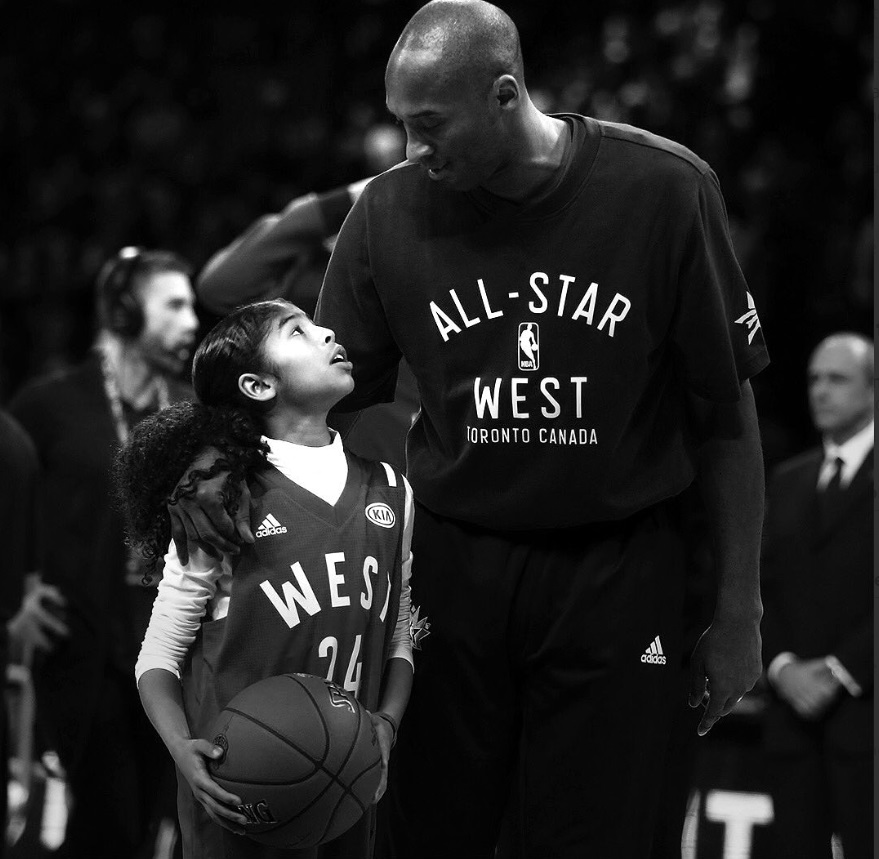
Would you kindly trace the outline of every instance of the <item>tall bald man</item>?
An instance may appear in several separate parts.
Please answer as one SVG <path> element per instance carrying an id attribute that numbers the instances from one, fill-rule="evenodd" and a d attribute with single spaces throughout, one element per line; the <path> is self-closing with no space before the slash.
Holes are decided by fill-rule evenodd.
<path id="1" fill-rule="evenodd" d="M 686 535 L 678 497 L 698 476 L 704 487 L 719 560 L 719 594 L 714 619 L 694 652 L 691 698 L 696 707 L 710 691 L 700 731 L 704 733 L 750 688 L 760 674 L 758 559 L 763 497 L 762 462 L 750 378 L 768 362 L 757 313 L 733 255 L 718 179 L 690 150 L 646 132 L 573 114 L 544 115 L 528 97 L 517 29 L 506 13 L 487 2 L 436 0 L 416 11 L 392 51 L 385 77 L 387 105 L 407 134 L 407 162 L 372 179 L 345 221 L 329 265 L 316 314 L 353 356 L 356 389 L 342 407 L 351 411 L 391 399 L 401 355 L 417 379 L 422 409 L 407 438 L 408 471 L 419 505 L 415 529 L 416 678 L 413 696 L 391 764 L 392 793 L 381 803 L 378 856 L 491 858 L 514 783 L 517 854 L 538 859 L 591 856 L 630 859 L 648 854 L 670 717 L 678 705 L 674 671 L 681 657 L 681 609 Z"/>
<path id="2" fill-rule="evenodd" d="M 356 388 L 347 409 L 392 397 L 395 369 L 402 353 L 418 381 L 423 409 L 408 438 L 408 469 L 418 500 L 415 599 L 431 626 L 417 661 L 414 696 L 401 733 L 380 856 L 490 857 L 511 783 L 516 782 L 519 851 L 529 857 L 646 856 L 669 714 L 675 706 L 673 668 L 680 656 L 684 537 L 676 498 L 699 474 L 711 512 L 719 558 L 720 592 L 714 621 L 695 654 L 692 695 L 696 703 L 710 690 L 703 733 L 758 677 L 760 603 L 757 574 L 763 483 L 753 399 L 747 379 L 767 363 L 758 317 L 731 249 L 718 181 L 707 164 L 680 145 L 632 128 L 574 115 L 546 116 L 529 100 L 516 25 L 489 3 L 435 1 L 416 11 L 392 51 L 386 71 L 386 103 L 407 131 L 407 163 L 370 182 L 341 231 L 322 291 L 317 317 L 333 327 L 354 358 Z"/>
<path id="3" fill-rule="evenodd" d="M 770 480 L 763 566 L 765 663 L 775 696 L 766 721 L 765 742 L 772 778 L 778 859 L 831 859 L 831 832 L 840 834 L 846 859 L 872 856 L 873 582 L 873 448 L 874 442 L 873 343 L 859 334 L 838 333 L 821 342 L 811 356 L 808 369 L 808 395 L 813 421 L 823 444 L 781 465 Z"/>

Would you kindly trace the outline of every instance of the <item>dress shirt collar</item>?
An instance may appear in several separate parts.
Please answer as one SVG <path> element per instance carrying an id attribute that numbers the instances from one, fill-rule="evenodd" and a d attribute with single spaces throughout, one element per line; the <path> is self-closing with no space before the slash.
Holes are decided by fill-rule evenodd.
<path id="1" fill-rule="evenodd" d="M 841 471 L 840 484 L 843 488 L 848 486 L 874 445 L 874 422 L 872 422 L 841 445 L 836 445 L 828 439 L 824 439 L 824 460 L 819 477 L 818 486 L 823 487 L 829 481 L 833 471 L 836 458 L 842 459 L 844 463 Z"/>

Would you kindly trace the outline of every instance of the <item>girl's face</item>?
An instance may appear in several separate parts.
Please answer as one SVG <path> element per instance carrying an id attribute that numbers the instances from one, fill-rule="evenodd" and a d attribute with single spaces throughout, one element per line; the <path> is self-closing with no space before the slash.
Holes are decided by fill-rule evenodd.
<path id="1" fill-rule="evenodd" d="M 276 380 L 278 403 L 307 411 L 319 411 L 327 409 L 353 390 L 352 364 L 348 361 L 345 351 L 336 341 L 333 330 L 316 325 L 301 309 L 291 305 L 289 311 L 280 315 L 263 345 L 264 356 L 270 369 L 267 374 Z"/>

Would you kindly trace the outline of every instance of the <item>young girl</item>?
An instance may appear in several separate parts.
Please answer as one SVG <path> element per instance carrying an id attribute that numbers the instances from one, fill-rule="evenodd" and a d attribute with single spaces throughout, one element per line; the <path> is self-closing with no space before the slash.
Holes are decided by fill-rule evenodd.
<path id="1" fill-rule="evenodd" d="M 197 451 L 211 444 L 223 455 L 212 471 L 228 470 L 226 498 L 230 510 L 242 503 L 240 481 L 244 477 L 251 496 L 251 523 L 257 540 L 237 554 L 215 558 L 196 548 L 182 566 L 172 543 L 165 556 L 163 575 L 135 671 L 143 707 L 175 760 L 179 775 L 178 805 L 185 856 L 200 859 L 241 859 L 300 856 L 341 859 L 369 859 L 374 808 L 340 838 L 309 851 L 278 851 L 243 837 L 245 818 L 234 808 L 241 800 L 212 781 L 205 762 L 222 751 L 204 738 L 214 717 L 237 692 L 265 677 L 290 672 L 316 673 L 352 691 L 371 713 L 382 752 L 383 775 L 376 802 L 384 791 L 388 759 L 413 681 L 408 602 L 413 514 L 411 490 L 404 477 L 383 463 L 371 463 L 347 453 L 326 422 L 328 410 L 353 388 L 351 365 L 329 329 L 319 327 L 290 302 L 274 300 L 241 307 L 219 322 L 199 346 L 193 362 L 193 383 L 199 402 L 175 405 L 140 424 L 120 458 L 117 475 L 132 542 L 146 555 L 157 559 L 169 544 L 168 496 Z"/>

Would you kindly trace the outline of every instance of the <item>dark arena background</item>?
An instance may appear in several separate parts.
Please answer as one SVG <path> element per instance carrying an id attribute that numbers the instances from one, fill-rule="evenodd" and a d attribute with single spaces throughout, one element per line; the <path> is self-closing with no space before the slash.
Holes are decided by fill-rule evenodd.
<path id="1" fill-rule="evenodd" d="M 350 183 L 384 169 L 402 157 L 401 135 L 384 108 L 383 71 L 390 48 L 419 3 L 390 0 L 310 0 L 161 4 L 55 1 L 0 4 L 0 405 L 5 405 L 26 380 L 81 359 L 93 341 L 93 281 L 102 262 L 124 245 L 169 248 L 186 256 L 197 269 L 262 213 L 281 210 L 293 197 Z M 711 164 L 722 183 L 737 255 L 756 301 L 773 364 L 754 380 L 767 469 L 814 442 L 804 393 L 807 355 L 824 335 L 843 329 L 873 334 L 873 15 L 869 5 L 851 0 L 790 4 L 775 0 L 627 2 L 623 0 L 509 0 L 501 3 L 521 32 L 528 88 L 539 107 L 633 124 L 683 143 Z M 759 742 L 765 691 L 760 686 L 698 746 L 689 771 L 689 807 L 682 855 L 701 859 L 766 858 L 773 811 L 760 762 Z M 11 856 L 51 856 L 63 835 L 63 790 L 38 764 L 42 750 L 37 735 L 30 752 L 36 767 L 25 830 L 17 833 Z M 13 742 L 22 730 L 19 686 L 11 685 Z M 199 307 L 202 330 L 216 319 Z M 18 743 L 12 753 L 28 754 L 28 744 Z"/>

